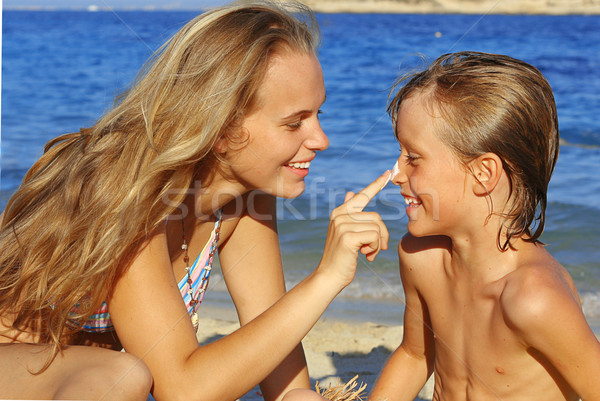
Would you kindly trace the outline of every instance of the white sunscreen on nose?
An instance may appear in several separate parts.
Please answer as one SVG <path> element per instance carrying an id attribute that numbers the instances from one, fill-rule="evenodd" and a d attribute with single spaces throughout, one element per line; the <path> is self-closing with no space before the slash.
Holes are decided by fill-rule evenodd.
<path id="1" fill-rule="evenodd" d="M 382 187 L 382 189 L 388 184 L 393 177 L 399 173 L 398 161 L 396 159 L 396 161 L 391 172 L 386 181 Z"/>
<path id="2" fill-rule="evenodd" d="M 390 176 L 390 180 L 398 174 L 399 174 L 399 168 L 398 161 L 397 159 L 394 165 Z"/>

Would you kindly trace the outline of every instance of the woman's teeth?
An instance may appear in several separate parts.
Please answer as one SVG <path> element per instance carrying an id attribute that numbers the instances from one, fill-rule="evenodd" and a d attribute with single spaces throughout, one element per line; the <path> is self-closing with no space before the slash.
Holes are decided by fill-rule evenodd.
<path id="1" fill-rule="evenodd" d="M 306 169 L 310 167 L 311 162 L 297 162 L 295 163 L 289 163 L 288 166 L 298 169 Z"/>

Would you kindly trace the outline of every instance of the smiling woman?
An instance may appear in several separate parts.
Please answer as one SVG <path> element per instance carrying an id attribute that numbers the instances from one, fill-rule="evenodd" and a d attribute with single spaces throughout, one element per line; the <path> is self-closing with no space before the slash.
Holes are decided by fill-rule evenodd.
<path id="1" fill-rule="evenodd" d="M 190 21 L 155 54 L 132 85 L 94 126 L 51 140 L 7 205 L 0 230 L 0 373 L 0 398 L 145 399 L 151 389 L 155 399 L 235 400 L 260 382 L 266 400 L 280 399 L 291 389 L 310 386 L 301 341 L 337 294 L 353 280 L 359 251 L 371 261 L 387 246 L 388 233 L 378 213 L 361 211 L 386 183 L 390 174 L 383 174 L 357 196 L 347 194 L 345 203 L 333 211 L 323 257 L 313 273 L 286 293 L 276 226 L 275 197 L 295 197 L 303 192 L 311 161 L 329 144 L 317 118 L 325 97 L 322 71 L 315 54 L 317 28 L 312 12 L 299 4 L 258 2 L 232 5 L 212 10 Z M 235 305 L 242 328 L 216 342 L 199 346 L 195 335 L 200 304 L 206 292 L 213 260 L 218 251 L 225 282 Z"/>
<path id="2" fill-rule="evenodd" d="M 316 152 L 324 150 L 328 147 L 329 142 L 321 128 L 318 117 L 319 109 L 325 100 L 325 89 L 320 64 L 314 55 L 303 54 L 288 50 L 272 55 L 271 64 L 265 75 L 265 81 L 259 90 L 257 106 L 250 110 L 245 117 L 243 127 L 248 136 L 247 143 L 241 148 L 229 152 L 230 168 L 231 175 L 246 185 L 246 190 L 260 189 L 274 195 L 289 198 L 299 196 L 305 189 L 304 179 L 308 174 L 310 163 L 316 156 Z"/>

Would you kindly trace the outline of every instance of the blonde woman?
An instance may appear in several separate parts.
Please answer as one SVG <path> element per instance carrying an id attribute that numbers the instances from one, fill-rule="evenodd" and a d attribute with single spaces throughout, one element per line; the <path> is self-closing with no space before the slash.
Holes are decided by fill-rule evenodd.
<path id="1" fill-rule="evenodd" d="M 256 3 L 225 6 L 204 14 L 188 23 L 161 48 L 132 86 L 93 127 L 51 140 L 4 210 L 0 240 L 0 398 L 145 400 L 150 390 L 156 399 L 235 400 L 260 382 L 266 400 L 281 399 L 289 389 L 310 386 L 300 342 L 332 300 L 354 277 L 358 251 L 371 260 L 387 245 L 388 233 L 379 216 L 361 210 L 386 182 L 387 172 L 359 194 L 348 193 L 345 203 L 333 212 L 323 258 L 312 274 L 287 293 L 284 284 L 276 225 L 274 197 L 295 197 L 303 192 L 310 162 L 329 144 L 317 116 L 325 97 L 322 72 L 314 51 L 317 43 L 315 17 L 303 6 Z M 199 346 L 194 332 L 212 261 L 218 251 L 225 280 L 241 321 L 241 329 L 208 345 Z"/>

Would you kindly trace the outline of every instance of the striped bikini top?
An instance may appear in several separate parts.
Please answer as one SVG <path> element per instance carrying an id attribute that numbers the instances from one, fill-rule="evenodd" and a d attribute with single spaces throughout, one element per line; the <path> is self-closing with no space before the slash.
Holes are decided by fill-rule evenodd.
<path id="1" fill-rule="evenodd" d="M 189 314 L 195 313 L 197 308 L 203 299 L 207 288 L 215 252 L 218 245 L 222 213 L 220 210 L 216 214 L 216 220 L 212 231 L 208 241 L 193 264 L 190 269 L 190 277 L 186 274 L 181 280 L 178 285 L 181 294 Z M 106 302 L 103 302 L 100 308 L 93 314 L 82 324 L 72 320 L 68 321 L 72 324 L 80 327 L 82 331 L 97 333 L 113 331 L 114 327 L 112 323 Z M 71 314 L 79 313 L 79 303 L 71 310 Z M 194 299 L 199 301 L 194 305 L 192 302 L 192 294 Z"/>

